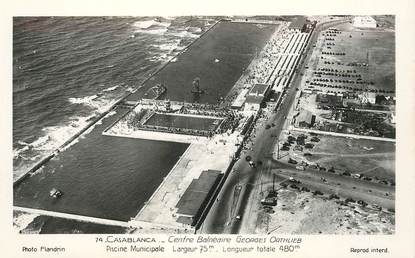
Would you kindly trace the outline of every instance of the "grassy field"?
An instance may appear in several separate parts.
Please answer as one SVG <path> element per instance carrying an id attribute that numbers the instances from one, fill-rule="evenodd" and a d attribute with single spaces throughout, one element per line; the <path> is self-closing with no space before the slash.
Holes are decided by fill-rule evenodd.
<path id="1" fill-rule="evenodd" d="M 265 25 L 241 23 L 220 22 L 211 30 L 205 34 L 199 39 L 188 49 L 178 57 L 176 61 L 170 63 L 157 74 L 147 81 L 144 88 L 148 88 L 158 83 L 163 82 L 168 89 L 165 98 L 172 100 L 193 102 L 210 103 L 216 103 L 219 97 L 224 97 L 230 90 L 254 57 L 255 53 L 259 53 L 271 35 L 277 27 L 277 25 Z M 196 98 L 192 92 L 192 82 L 195 77 L 199 77 L 201 89 L 205 90 L 205 93 Z M 129 97 L 132 100 L 139 98 L 140 92 Z"/>

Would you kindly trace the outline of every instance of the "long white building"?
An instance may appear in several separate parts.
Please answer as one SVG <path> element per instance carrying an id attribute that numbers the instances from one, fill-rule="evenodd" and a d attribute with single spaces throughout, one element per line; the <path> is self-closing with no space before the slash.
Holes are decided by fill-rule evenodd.
<path id="1" fill-rule="evenodd" d="M 369 16 L 358 16 L 353 19 L 353 26 L 361 28 L 376 28 L 377 26 L 376 20 L 373 17 Z"/>

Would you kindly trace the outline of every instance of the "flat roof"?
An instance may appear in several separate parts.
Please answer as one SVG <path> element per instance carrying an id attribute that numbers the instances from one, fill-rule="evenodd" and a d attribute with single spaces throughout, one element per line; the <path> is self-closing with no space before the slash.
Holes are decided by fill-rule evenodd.
<path id="1" fill-rule="evenodd" d="M 176 206 L 178 209 L 177 213 L 193 217 L 197 215 L 198 212 L 208 198 L 211 191 L 214 185 L 218 182 L 219 176 L 221 172 L 217 170 L 208 170 L 202 172 L 198 179 L 193 179 L 193 180 L 180 199 Z"/>
<path id="2" fill-rule="evenodd" d="M 232 107 L 237 108 L 241 108 L 245 101 L 245 97 L 248 92 L 248 89 L 243 89 L 238 95 L 236 99 L 233 102 L 231 106 Z"/>
<path id="3" fill-rule="evenodd" d="M 300 112 L 299 116 L 298 117 L 298 122 L 302 122 L 303 121 L 310 124 L 312 121 L 313 114 L 310 111 L 302 109 Z"/>
<path id="4" fill-rule="evenodd" d="M 376 22 L 376 20 L 371 16 L 357 16 L 353 18 L 354 22 Z"/>
<path id="5" fill-rule="evenodd" d="M 249 92 L 249 95 L 257 95 L 261 94 L 264 95 L 267 90 L 270 86 L 269 84 L 255 84 L 251 89 Z"/>
<path id="6" fill-rule="evenodd" d="M 261 104 L 264 98 L 263 96 L 247 96 L 245 102 L 245 103 L 256 104 Z"/>

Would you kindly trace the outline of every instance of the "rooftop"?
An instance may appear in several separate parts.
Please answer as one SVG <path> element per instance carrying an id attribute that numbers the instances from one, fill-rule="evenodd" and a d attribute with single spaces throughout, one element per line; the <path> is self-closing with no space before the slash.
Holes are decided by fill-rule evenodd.
<path id="1" fill-rule="evenodd" d="M 263 96 L 254 96 L 250 95 L 246 97 L 245 103 L 256 104 L 261 104 L 264 98 Z"/>
<path id="2" fill-rule="evenodd" d="M 247 89 L 243 89 L 238 95 L 236 99 L 233 101 L 232 106 L 232 107 L 237 108 L 241 108 L 243 105 L 245 101 L 245 97 L 248 92 L 248 90 Z"/>
<path id="3" fill-rule="evenodd" d="M 309 124 L 311 124 L 313 119 L 313 115 L 312 112 L 311 112 L 307 110 L 302 109 L 300 112 L 300 113 L 297 119 L 298 122 L 305 122 Z"/>
<path id="4" fill-rule="evenodd" d="M 218 182 L 221 172 L 217 170 L 208 170 L 202 172 L 198 179 L 193 179 L 193 180 L 180 199 L 176 206 L 178 209 L 177 213 L 183 215 L 194 217 L 196 216 L 201 208 L 208 199 L 214 185 Z"/>
<path id="5" fill-rule="evenodd" d="M 251 89 L 249 92 L 249 95 L 264 95 L 270 86 L 269 84 L 255 84 Z"/>
<path id="6" fill-rule="evenodd" d="M 356 22 L 364 23 L 368 22 L 376 22 L 376 21 L 373 17 L 369 16 L 357 16 L 353 19 L 355 23 Z"/>

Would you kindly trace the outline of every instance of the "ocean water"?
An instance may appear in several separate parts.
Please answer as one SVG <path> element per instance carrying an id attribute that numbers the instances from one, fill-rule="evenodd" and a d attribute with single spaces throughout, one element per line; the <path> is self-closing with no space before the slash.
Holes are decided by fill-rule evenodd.
<path id="1" fill-rule="evenodd" d="M 142 81 L 196 38 L 214 22 L 214 18 L 177 17 L 173 18 L 152 17 L 14 17 L 13 25 L 13 176 L 16 177 L 25 172 L 44 156 L 50 153 L 87 124 L 96 115 L 106 110 L 117 100 L 140 85 Z M 120 114 L 112 111 L 110 116 L 77 140 L 49 164 L 37 172 L 14 191 L 14 204 L 35 208 L 47 208 L 52 210 L 78 213 L 86 215 L 126 220 L 140 208 L 139 204 L 148 199 L 154 189 L 185 150 L 188 145 L 160 142 L 122 139 L 100 136 L 101 131 Z M 14 213 L 14 227 L 27 233 L 58 233 L 119 232 L 120 229 L 103 228 L 99 225 L 79 224 L 70 221 L 20 213 Z M 51 185 L 64 189 L 65 196 L 59 204 L 49 202 L 46 195 Z M 136 173 L 150 173 L 151 176 L 139 182 L 125 180 Z M 109 207 L 103 205 L 103 200 L 110 203 L 112 195 L 123 199 L 126 203 Z M 116 163 L 121 172 L 109 170 L 106 163 L 96 164 L 93 159 Z M 97 178 L 95 188 L 83 183 L 93 177 Z M 154 157 L 163 158 L 165 162 L 157 162 Z M 151 190 L 143 189 L 143 184 Z M 90 149 L 95 145 L 97 151 Z"/>
<path id="2" fill-rule="evenodd" d="M 119 98 L 135 88 L 152 72 L 200 35 L 208 27 L 214 23 L 213 19 L 186 17 L 167 18 L 159 17 L 115 17 L 15 17 L 13 23 L 13 125 L 14 177 L 26 171 L 42 157 L 54 150 L 86 124 L 92 116 L 105 110 Z"/>

